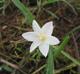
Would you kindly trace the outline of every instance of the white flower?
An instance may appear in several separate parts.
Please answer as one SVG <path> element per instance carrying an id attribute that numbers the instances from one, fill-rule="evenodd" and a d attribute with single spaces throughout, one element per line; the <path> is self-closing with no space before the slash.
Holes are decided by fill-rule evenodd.
<path id="1" fill-rule="evenodd" d="M 25 39 L 29 41 L 33 41 L 32 45 L 31 43 L 30 52 L 34 51 L 39 45 L 39 49 L 42 54 L 46 57 L 49 51 L 49 45 L 56 45 L 60 43 L 59 39 L 54 36 L 51 36 L 53 31 L 54 25 L 53 27 L 53 22 L 51 21 L 45 24 L 44 25 L 41 29 L 40 27 L 36 21 L 34 19 L 32 23 L 32 27 L 34 31 L 35 32 L 27 32 L 22 34 L 22 35 L 24 38 Z"/>

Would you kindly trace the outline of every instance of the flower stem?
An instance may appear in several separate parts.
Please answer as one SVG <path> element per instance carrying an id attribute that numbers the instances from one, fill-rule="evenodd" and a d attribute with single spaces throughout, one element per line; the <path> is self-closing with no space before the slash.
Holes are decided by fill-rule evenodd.
<path id="1" fill-rule="evenodd" d="M 49 52 L 47 62 L 46 68 L 47 68 L 46 74 L 55 74 L 54 71 L 54 63 L 53 52 L 52 53 L 53 47 L 51 45 Z"/>

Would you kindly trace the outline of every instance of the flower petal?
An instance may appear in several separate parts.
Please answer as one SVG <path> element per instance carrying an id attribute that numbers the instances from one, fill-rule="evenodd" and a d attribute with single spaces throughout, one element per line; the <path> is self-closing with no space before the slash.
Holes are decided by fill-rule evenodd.
<path id="1" fill-rule="evenodd" d="M 49 45 L 47 44 L 41 44 L 39 47 L 40 52 L 46 57 L 49 51 Z"/>
<path id="2" fill-rule="evenodd" d="M 35 41 L 31 44 L 30 51 L 30 52 L 34 51 L 40 44 L 40 42 L 39 41 Z"/>
<path id="3" fill-rule="evenodd" d="M 56 45 L 60 43 L 60 42 L 58 38 L 54 36 L 49 36 L 48 38 L 48 42 L 46 43 L 49 43 L 51 45 Z"/>
<path id="4" fill-rule="evenodd" d="M 38 32 L 39 30 L 40 32 L 40 27 L 36 21 L 37 20 L 33 20 L 32 24 L 33 30 Z"/>
<path id="5" fill-rule="evenodd" d="M 22 36 L 23 38 L 29 41 L 35 41 L 36 39 L 36 33 L 34 32 L 25 32 L 27 33 L 23 33 Z"/>
<path id="6" fill-rule="evenodd" d="M 51 35 L 53 31 L 54 25 L 53 27 L 53 22 L 51 21 L 49 22 L 43 25 L 45 26 L 42 27 L 42 31 L 48 35 Z"/>

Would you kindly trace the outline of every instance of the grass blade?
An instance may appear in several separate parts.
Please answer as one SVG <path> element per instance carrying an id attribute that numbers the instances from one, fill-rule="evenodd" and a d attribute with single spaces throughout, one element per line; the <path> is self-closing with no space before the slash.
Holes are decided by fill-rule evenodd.
<path id="1" fill-rule="evenodd" d="M 67 44 L 69 41 L 70 37 L 69 36 L 65 36 L 62 43 L 61 42 L 60 46 L 57 47 L 53 50 L 54 54 L 54 58 L 59 56 L 60 53 L 61 55 L 61 52 Z"/>
<path id="2" fill-rule="evenodd" d="M 42 5 L 44 6 L 51 3 L 54 3 L 60 0 L 46 0 Z"/>
<path id="3" fill-rule="evenodd" d="M 47 0 L 48 3 L 53 3 L 59 0 Z"/>
<path id="4" fill-rule="evenodd" d="M 67 53 L 63 51 L 61 51 L 62 54 L 69 59 L 74 63 L 80 66 L 80 61 L 75 59 Z"/>
<path id="5" fill-rule="evenodd" d="M 28 23 L 31 24 L 34 18 L 35 18 L 28 8 L 29 7 L 27 7 L 23 4 L 19 1 L 21 0 L 12 0 L 12 1 L 15 5 L 18 9 L 19 7 L 19 9 L 25 17 Z"/>

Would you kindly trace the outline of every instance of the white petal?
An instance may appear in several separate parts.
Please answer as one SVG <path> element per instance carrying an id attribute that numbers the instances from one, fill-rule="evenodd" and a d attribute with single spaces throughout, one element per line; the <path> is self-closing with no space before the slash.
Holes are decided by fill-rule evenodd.
<path id="1" fill-rule="evenodd" d="M 46 43 L 49 43 L 51 45 L 56 45 L 60 43 L 60 42 L 58 38 L 54 36 L 49 36 L 48 38 L 48 42 Z"/>
<path id="2" fill-rule="evenodd" d="M 51 21 L 49 22 L 43 25 L 45 26 L 42 27 L 42 31 L 48 35 L 51 35 L 53 31 L 54 25 L 53 27 L 53 22 Z"/>
<path id="3" fill-rule="evenodd" d="M 34 32 L 25 32 L 27 33 L 23 33 L 22 36 L 23 38 L 29 41 L 33 41 L 36 40 L 36 33 Z"/>
<path id="4" fill-rule="evenodd" d="M 35 41 L 31 44 L 30 48 L 30 52 L 34 51 L 40 44 L 40 42 L 39 41 Z"/>
<path id="5" fill-rule="evenodd" d="M 40 52 L 46 57 L 49 51 L 49 45 L 47 44 L 41 44 L 39 47 Z"/>
<path id="6" fill-rule="evenodd" d="M 40 32 L 40 27 L 36 21 L 37 20 L 33 20 L 32 24 L 33 30 L 38 32 L 39 30 Z"/>

